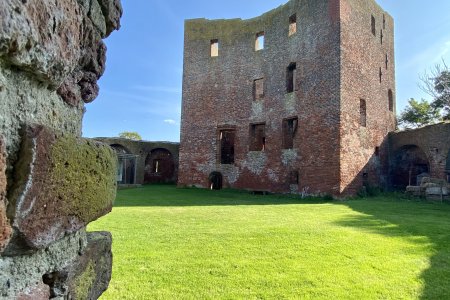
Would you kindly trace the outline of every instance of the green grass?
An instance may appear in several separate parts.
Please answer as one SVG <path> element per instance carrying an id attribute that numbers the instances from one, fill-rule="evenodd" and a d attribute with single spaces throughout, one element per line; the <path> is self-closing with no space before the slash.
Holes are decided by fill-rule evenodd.
<path id="1" fill-rule="evenodd" d="M 100 299 L 334 299 L 450 299 L 450 206 L 445 204 L 432 204 L 386 196 L 342 202 L 322 202 L 315 200 L 302 200 L 287 196 L 253 196 L 243 192 L 227 190 L 219 191 L 184 189 L 161 185 L 119 191 L 113 212 L 89 226 L 89 230 L 105 230 L 113 232 L 113 276 L 109 289 Z"/>

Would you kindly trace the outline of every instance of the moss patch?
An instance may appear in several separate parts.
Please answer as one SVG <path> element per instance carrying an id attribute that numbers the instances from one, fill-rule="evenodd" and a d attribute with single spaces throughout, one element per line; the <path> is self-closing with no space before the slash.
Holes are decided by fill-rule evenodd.
<path id="1" fill-rule="evenodd" d="M 54 191 L 58 199 L 65 199 L 61 203 L 65 212 L 75 215 L 85 222 L 91 221 L 107 208 L 115 197 L 116 189 L 116 157 L 112 150 L 106 145 L 92 141 L 69 136 L 64 136 L 56 141 L 51 150 L 51 161 L 53 168 L 51 176 L 56 188 Z"/>
<path id="2" fill-rule="evenodd" d="M 84 272 L 77 277 L 75 281 L 75 285 L 76 297 L 78 299 L 88 299 L 88 296 L 91 289 L 94 283 L 96 276 L 93 262 L 91 261 L 88 265 Z"/>

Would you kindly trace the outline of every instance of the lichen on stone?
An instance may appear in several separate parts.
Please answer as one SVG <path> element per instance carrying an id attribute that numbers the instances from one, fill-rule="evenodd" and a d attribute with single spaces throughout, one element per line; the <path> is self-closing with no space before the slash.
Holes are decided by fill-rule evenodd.
<path id="1" fill-rule="evenodd" d="M 88 222 L 96 218 L 100 212 L 110 205 L 111 200 L 115 198 L 116 188 L 115 178 L 116 174 L 116 157 L 112 150 L 105 145 L 92 141 L 84 141 L 72 136 L 64 136 L 55 143 L 52 147 L 51 161 L 54 167 L 51 174 L 53 181 L 58 183 L 58 188 L 56 191 L 61 194 L 54 196 L 70 200 L 60 203 L 64 207 L 64 211 L 68 214 L 72 213 L 77 215 L 83 222 Z"/>

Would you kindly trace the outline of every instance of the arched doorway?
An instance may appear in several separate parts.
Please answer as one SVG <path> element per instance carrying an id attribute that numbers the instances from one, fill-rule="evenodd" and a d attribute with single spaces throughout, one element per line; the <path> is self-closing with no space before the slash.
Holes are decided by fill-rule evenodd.
<path id="1" fill-rule="evenodd" d="M 119 144 L 113 144 L 109 146 L 114 149 L 116 153 L 118 158 L 117 181 L 120 184 L 135 184 L 136 168 L 136 155 L 134 155 L 125 147 Z"/>
<path id="2" fill-rule="evenodd" d="M 209 176 L 209 181 L 210 189 L 213 190 L 221 190 L 223 186 L 223 177 L 221 173 L 216 171 L 213 171 Z"/>
<path id="3" fill-rule="evenodd" d="M 145 166 L 144 183 L 169 183 L 175 181 L 174 175 L 175 171 L 175 164 L 174 159 L 172 154 L 169 150 L 162 148 L 159 148 L 152 150 L 146 159 Z"/>
<path id="4" fill-rule="evenodd" d="M 429 167 L 430 165 L 427 157 L 425 153 L 422 149 L 415 145 L 406 145 L 395 151 L 392 169 L 393 182 L 394 188 L 403 189 L 409 185 L 418 185 L 417 177 L 420 175 L 429 173 L 430 169 Z"/>

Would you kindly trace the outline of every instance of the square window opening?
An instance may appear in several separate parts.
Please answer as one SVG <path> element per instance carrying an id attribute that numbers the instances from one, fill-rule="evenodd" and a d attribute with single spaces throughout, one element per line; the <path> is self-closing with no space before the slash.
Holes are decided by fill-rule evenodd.
<path id="1" fill-rule="evenodd" d="M 250 127 L 250 141 L 249 150 L 252 151 L 265 151 L 266 144 L 265 129 L 265 124 L 251 124 Z"/>

